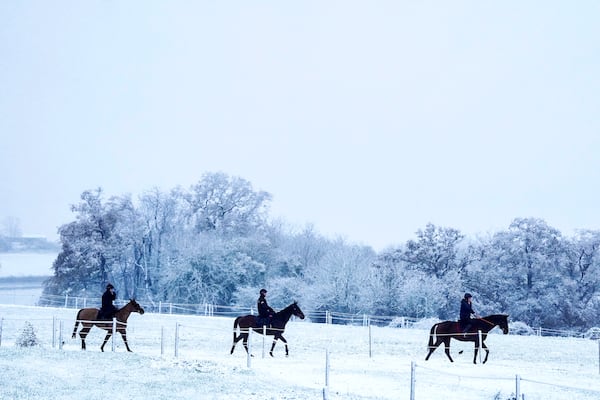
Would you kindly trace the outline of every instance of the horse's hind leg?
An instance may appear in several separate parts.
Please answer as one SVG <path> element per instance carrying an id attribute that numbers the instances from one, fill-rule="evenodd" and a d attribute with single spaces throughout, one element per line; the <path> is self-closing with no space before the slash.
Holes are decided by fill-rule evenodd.
<path id="1" fill-rule="evenodd" d="M 430 357 L 432 354 L 442 342 L 439 338 L 434 345 L 428 346 L 429 351 L 425 359 L 427 361 Z"/>

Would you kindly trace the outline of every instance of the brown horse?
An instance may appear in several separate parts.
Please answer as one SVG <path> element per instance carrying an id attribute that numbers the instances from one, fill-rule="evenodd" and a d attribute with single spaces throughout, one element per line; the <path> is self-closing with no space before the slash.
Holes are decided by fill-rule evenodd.
<path id="1" fill-rule="evenodd" d="M 112 335 L 113 331 L 113 320 L 108 320 L 98 321 L 97 317 L 100 310 L 96 308 L 85 308 L 78 311 L 72 336 L 72 338 L 76 338 L 77 327 L 80 322 L 83 327 L 79 333 L 82 345 L 82 350 L 86 349 L 85 339 L 90 330 L 94 325 L 107 331 L 100 351 L 104 351 L 104 346 Z M 141 315 L 144 314 L 144 310 L 133 298 L 126 305 L 118 310 L 115 315 L 116 321 L 116 332 L 120 333 L 125 344 L 127 351 L 131 352 L 128 344 L 126 335 L 127 319 L 132 312 L 137 312 Z"/>
<path id="2" fill-rule="evenodd" d="M 485 350 L 486 354 L 483 363 L 487 362 L 489 351 L 484 342 L 487 337 L 487 333 L 498 325 L 502 330 L 504 334 L 508 334 L 509 330 L 508 323 L 508 315 L 500 314 L 496 314 L 471 320 L 471 326 L 466 334 L 462 332 L 459 322 L 453 321 L 446 321 L 435 324 L 430 331 L 428 347 L 429 351 L 425 360 L 428 360 L 431 355 L 440 344 L 444 342 L 445 348 L 445 352 L 450 361 L 453 362 L 450 352 L 450 342 L 452 338 L 461 341 L 470 341 L 474 342 L 474 355 L 473 362 L 475 365 L 480 344 L 479 331 L 481 331 L 481 347 Z"/>
<path id="3" fill-rule="evenodd" d="M 278 339 L 285 343 L 285 348 L 286 356 L 289 355 L 287 343 L 286 339 L 282 335 L 286 325 L 292 315 L 304 319 L 304 314 L 297 304 L 296 301 L 279 312 L 275 313 L 270 326 L 266 327 L 266 336 L 274 336 L 271 348 L 269 354 L 273 357 L 273 350 Z M 243 345 L 248 353 L 248 340 L 250 327 L 256 332 L 262 334 L 263 332 L 263 327 L 258 325 L 257 319 L 254 315 L 238 316 L 234 321 L 233 338 L 233 343 L 230 354 L 233 354 L 237 342 L 243 339 Z M 235 334 L 239 325 L 240 336 Z"/>

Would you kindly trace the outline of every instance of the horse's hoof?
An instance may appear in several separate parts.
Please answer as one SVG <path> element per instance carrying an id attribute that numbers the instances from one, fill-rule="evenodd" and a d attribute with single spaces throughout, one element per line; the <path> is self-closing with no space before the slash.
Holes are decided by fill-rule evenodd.
<path id="1" fill-rule="evenodd" d="M 273 357 L 274 357 L 273 353 L 271 352 L 269 352 L 270 356 Z"/>

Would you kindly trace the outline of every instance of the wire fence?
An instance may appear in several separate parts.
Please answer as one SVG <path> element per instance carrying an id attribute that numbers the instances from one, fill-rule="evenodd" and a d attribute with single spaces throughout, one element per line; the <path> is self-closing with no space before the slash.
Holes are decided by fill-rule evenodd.
<path id="1" fill-rule="evenodd" d="M 411 328 L 423 321 L 432 321 L 432 318 L 417 318 L 405 316 L 391 316 L 373 315 L 362 313 L 348 313 L 323 310 L 303 310 L 309 321 L 319 323 L 364 326 L 374 325 L 379 326 L 387 326 L 401 328 Z M 29 292 L 4 290 L 0 291 L 0 304 L 10 304 L 54 307 L 75 308 L 98 307 L 100 299 L 71 296 L 42 295 L 40 288 Z M 161 314 L 219 316 L 232 317 L 249 314 L 255 314 L 256 310 L 252 307 L 230 306 L 205 303 L 194 304 L 157 301 L 143 305 L 146 311 Z M 594 328 L 586 332 L 582 332 L 574 330 L 562 330 L 539 327 L 533 327 L 524 331 L 512 332 L 517 334 L 526 335 L 566 337 L 600 339 L 600 329 Z M 127 301 L 123 300 L 116 300 L 117 305 L 125 305 Z"/>

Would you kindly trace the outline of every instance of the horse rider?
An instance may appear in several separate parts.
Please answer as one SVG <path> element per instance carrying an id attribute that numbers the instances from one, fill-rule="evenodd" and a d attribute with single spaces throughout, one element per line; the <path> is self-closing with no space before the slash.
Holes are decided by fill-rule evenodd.
<path id="1" fill-rule="evenodd" d="M 102 296 L 102 305 L 97 317 L 99 320 L 106 319 L 112 319 L 118 310 L 113 304 L 113 302 L 116 298 L 116 293 L 112 284 L 108 283 L 106 287 L 106 290 Z"/>
<path id="2" fill-rule="evenodd" d="M 464 338 L 468 332 L 472 325 L 471 320 L 471 316 L 473 313 L 477 319 L 478 316 L 473 309 L 472 304 L 472 295 L 469 293 L 465 293 L 464 297 L 461 301 L 460 310 L 460 318 L 459 322 Z"/>
<path id="3" fill-rule="evenodd" d="M 273 316 L 275 313 L 273 309 L 268 305 L 266 298 L 267 290 L 263 288 L 260 290 L 259 297 L 257 301 L 257 305 L 258 315 L 257 322 L 259 326 L 270 326 Z"/>

